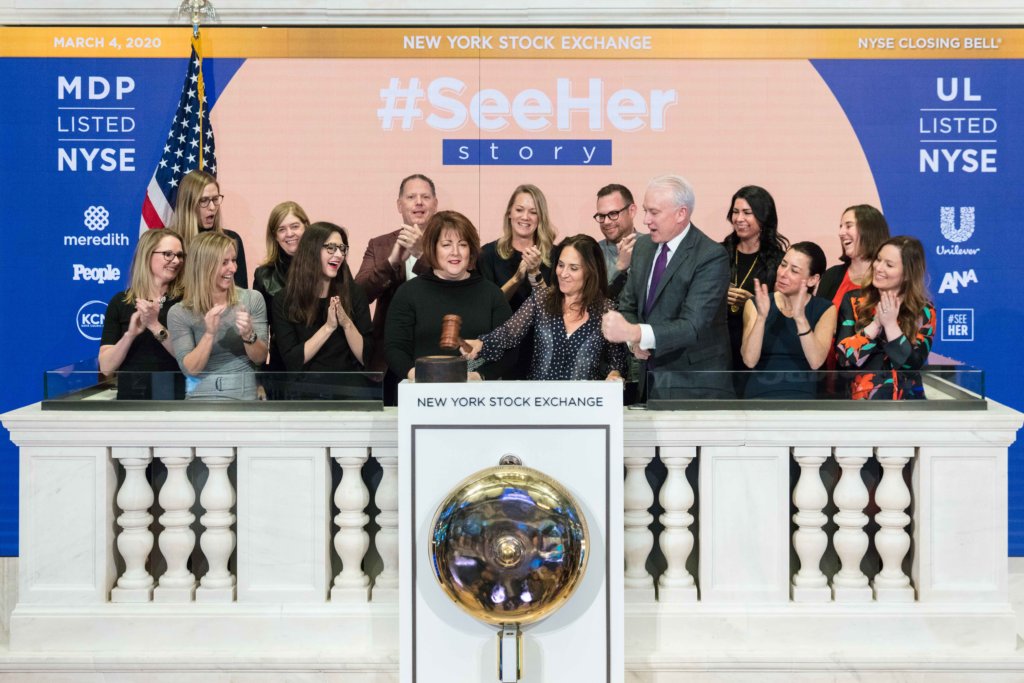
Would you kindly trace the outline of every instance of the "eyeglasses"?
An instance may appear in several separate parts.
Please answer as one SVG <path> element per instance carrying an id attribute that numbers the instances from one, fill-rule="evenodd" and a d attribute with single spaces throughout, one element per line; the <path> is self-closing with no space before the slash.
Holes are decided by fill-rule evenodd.
<path id="1" fill-rule="evenodd" d="M 331 243 L 326 243 L 321 246 L 330 254 L 333 255 L 339 251 L 343 255 L 347 255 L 349 248 L 347 245 Z"/>
<path id="2" fill-rule="evenodd" d="M 208 197 L 201 197 L 198 202 L 199 206 L 205 208 L 209 206 L 212 203 L 214 206 L 219 207 L 224 199 L 224 195 L 220 194 L 214 196 Z"/>
<path id="3" fill-rule="evenodd" d="M 628 209 L 630 205 L 623 206 L 623 208 L 605 213 L 594 213 L 593 218 L 597 223 L 602 223 L 606 220 L 610 220 L 614 221 L 617 220 L 620 214 Z"/>
<path id="4" fill-rule="evenodd" d="M 180 261 L 184 262 L 186 255 L 184 252 L 176 252 L 168 250 L 169 251 L 158 251 L 153 253 L 162 256 L 165 262 L 169 263 L 176 258 Z"/>

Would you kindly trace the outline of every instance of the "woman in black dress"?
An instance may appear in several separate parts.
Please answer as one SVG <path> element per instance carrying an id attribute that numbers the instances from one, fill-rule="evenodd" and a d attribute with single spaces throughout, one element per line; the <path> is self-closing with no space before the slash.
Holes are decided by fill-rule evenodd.
<path id="1" fill-rule="evenodd" d="M 341 227 L 327 222 L 316 222 L 305 228 L 289 270 L 287 284 L 282 294 L 273 298 L 273 331 L 286 371 L 307 373 L 291 386 L 293 397 L 316 398 L 332 398 L 340 395 L 336 389 L 348 383 L 332 373 L 363 371 L 372 350 L 372 327 L 368 304 L 364 291 L 354 280 L 347 265 L 348 243 L 347 232 Z"/>
<path id="2" fill-rule="evenodd" d="M 734 370 L 745 368 L 740 351 L 744 327 L 744 304 L 753 297 L 755 279 L 772 291 L 774 287 L 776 271 L 789 244 L 787 239 L 778 233 L 778 217 L 774 200 L 768 191 L 757 185 L 742 186 L 733 196 L 726 217 L 734 229 L 722 242 L 728 252 L 730 267 L 730 283 L 727 293 L 728 313 L 727 318 Z M 737 375 L 737 395 L 743 395 L 741 376 Z"/>
<path id="3" fill-rule="evenodd" d="M 556 234 L 555 229 L 550 220 L 546 199 L 542 191 L 534 185 L 525 184 L 517 187 L 510 196 L 503 221 L 503 230 L 501 238 L 482 247 L 477 268 L 483 278 L 499 286 L 514 312 L 529 298 L 534 289 L 543 289 L 550 280 L 551 254 Z M 518 362 L 506 379 L 525 379 L 529 373 L 533 344 L 532 335 L 524 339 Z"/>
<path id="4" fill-rule="evenodd" d="M 107 376 L 118 371 L 118 399 L 184 398 L 184 387 L 167 329 L 167 315 L 170 308 L 182 298 L 182 275 L 185 257 L 182 239 L 173 229 L 149 230 L 141 235 L 132 261 L 129 288 L 115 295 L 108 304 L 99 352 L 100 371 Z"/>
<path id="5" fill-rule="evenodd" d="M 783 257 L 777 269 L 774 292 L 770 294 L 767 286 L 755 278 L 755 296 L 744 305 L 744 331 L 741 352 L 745 367 L 760 371 L 749 378 L 745 388 L 745 398 L 812 399 L 816 394 L 817 377 L 814 372 L 823 364 L 830 347 L 836 323 L 836 309 L 828 300 L 812 295 L 827 264 L 824 253 L 813 241 L 793 244 Z"/>

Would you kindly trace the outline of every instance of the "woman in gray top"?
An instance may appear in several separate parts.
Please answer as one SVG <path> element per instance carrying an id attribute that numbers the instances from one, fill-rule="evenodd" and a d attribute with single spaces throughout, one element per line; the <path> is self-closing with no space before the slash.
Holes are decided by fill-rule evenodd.
<path id="1" fill-rule="evenodd" d="M 236 252 L 234 240 L 222 233 L 208 232 L 198 236 L 190 244 L 184 273 L 185 297 L 169 311 L 168 320 L 175 356 L 183 372 L 188 376 L 186 399 L 253 400 L 257 398 L 256 368 L 266 360 L 268 331 L 265 305 L 261 295 L 235 286 Z"/>

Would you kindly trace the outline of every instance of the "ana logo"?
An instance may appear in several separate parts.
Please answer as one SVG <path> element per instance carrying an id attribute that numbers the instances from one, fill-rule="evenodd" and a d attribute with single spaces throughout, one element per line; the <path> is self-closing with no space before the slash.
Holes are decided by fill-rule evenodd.
<path id="1" fill-rule="evenodd" d="M 978 279 L 973 269 L 965 271 L 959 271 L 947 272 L 944 276 L 939 289 L 940 294 L 949 291 L 955 294 L 959 293 L 959 288 L 962 287 L 966 288 L 970 283 L 978 283 Z"/>
<path id="2" fill-rule="evenodd" d="M 84 225 L 91 231 L 103 231 L 109 224 L 109 212 L 104 206 L 90 206 L 84 212 Z"/>
<path id="3" fill-rule="evenodd" d="M 942 235 L 951 242 L 961 243 L 969 239 L 973 235 L 975 227 L 975 206 L 959 206 L 960 225 L 957 227 L 954 211 L 956 207 L 945 206 L 940 208 L 940 227 Z"/>
<path id="4" fill-rule="evenodd" d="M 945 341 L 974 341 L 974 309 L 968 308 L 957 308 L 955 309 L 940 309 L 940 340 Z"/>
<path id="5" fill-rule="evenodd" d="M 105 318 L 106 305 L 103 301 L 91 300 L 81 306 L 76 313 L 76 324 L 80 333 L 84 338 L 95 341 L 100 340 Z"/>
<path id="6" fill-rule="evenodd" d="M 118 281 L 120 278 L 120 270 L 108 264 L 104 267 L 91 268 L 77 263 L 73 265 L 73 280 L 82 280 L 95 282 L 98 284 L 103 284 L 108 281 Z"/>

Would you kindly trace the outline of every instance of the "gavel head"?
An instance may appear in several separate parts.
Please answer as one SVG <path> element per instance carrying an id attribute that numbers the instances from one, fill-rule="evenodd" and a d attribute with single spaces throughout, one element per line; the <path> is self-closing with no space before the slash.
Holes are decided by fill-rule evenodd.
<path id="1" fill-rule="evenodd" d="M 449 314 L 442 317 L 441 332 L 439 344 L 440 348 L 447 350 L 457 350 L 460 346 L 462 342 L 460 335 L 461 331 L 462 320 L 460 316 L 453 314 Z"/>

